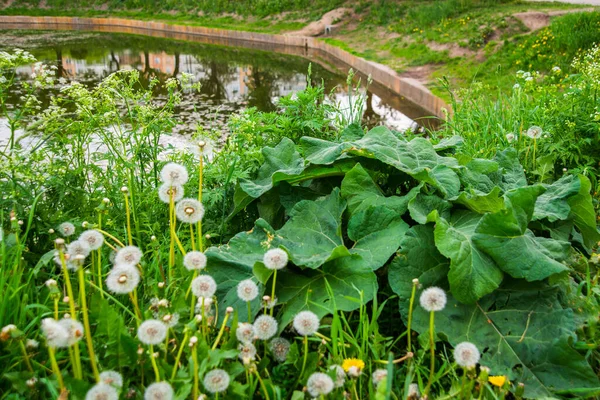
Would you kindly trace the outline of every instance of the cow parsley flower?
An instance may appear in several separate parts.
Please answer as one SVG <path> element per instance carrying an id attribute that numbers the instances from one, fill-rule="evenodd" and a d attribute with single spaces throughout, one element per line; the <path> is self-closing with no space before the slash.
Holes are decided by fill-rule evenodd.
<path id="1" fill-rule="evenodd" d="M 67 345 L 70 346 L 74 345 L 82 339 L 84 334 L 84 327 L 80 322 L 75 320 L 71 318 L 64 318 L 57 322 L 65 329 L 68 334 Z"/>
<path id="2" fill-rule="evenodd" d="M 217 286 L 216 282 L 211 276 L 207 275 L 200 275 L 193 280 L 191 284 L 191 289 L 193 293 L 196 297 L 212 298 L 216 292 Z"/>
<path id="3" fill-rule="evenodd" d="M 95 230 L 85 230 L 80 236 L 78 240 L 82 242 L 86 243 L 91 250 L 97 250 L 101 248 L 104 242 L 104 236 L 99 231 Z"/>
<path id="4" fill-rule="evenodd" d="M 310 311 L 302 311 L 295 316 L 293 322 L 294 329 L 302 336 L 310 336 L 317 332 L 320 326 L 320 321 L 317 315 Z"/>
<path id="5" fill-rule="evenodd" d="M 68 222 L 63 222 L 65 223 L 60 224 L 58 228 L 58 232 L 64 237 L 68 237 L 74 234 L 75 232 L 75 227 L 72 223 Z"/>
<path id="6" fill-rule="evenodd" d="M 190 198 L 186 198 L 181 200 L 176 204 L 175 211 L 177 218 L 181 221 L 185 223 L 193 224 L 201 221 L 204 215 L 204 208 L 202 204 L 198 200 Z"/>
<path id="7" fill-rule="evenodd" d="M 307 389 L 309 394 L 313 397 L 317 397 L 326 395 L 330 393 L 334 388 L 334 383 L 332 379 L 326 374 L 317 372 L 312 374 L 309 378 L 307 382 Z"/>
<path id="8" fill-rule="evenodd" d="M 108 275 L 106 281 L 107 286 L 110 291 L 116 294 L 127 294 L 132 292 L 138 285 L 140 281 L 140 274 L 136 267 L 132 265 L 125 264 L 123 265 L 118 265 L 113 268 Z"/>
<path id="9" fill-rule="evenodd" d="M 169 204 L 171 201 L 171 195 L 173 198 L 173 203 L 177 202 L 183 198 L 184 194 L 184 190 L 183 186 L 175 185 L 173 186 L 169 184 L 165 183 L 159 187 L 158 192 L 159 199 L 163 202 Z"/>
<path id="10" fill-rule="evenodd" d="M 42 321 L 41 328 L 46 340 L 48 346 L 57 348 L 68 347 L 69 336 L 69 332 L 57 321 L 51 318 L 47 318 Z"/>
<path id="11" fill-rule="evenodd" d="M 145 344 L 150 345 L 160 344 L 166 337 L 167 331 L 167 327 L 162 321 L 150 319 L 143 322 L 139 327 L 137 333 L 138 338 L 141 342 Z"/>
<path id="12" fill-rule="evenodd" d="M 277 333 L 278 325 L 277 321 L 272 316 L 266 315 L 261 315 L 256 319 L 254 323 L 254 327 L 255 333 L 257 338 L 261 340 L 267 340 L 274 336 Z"/>
<path id="13" fill-rule="evenodd" d="M 240 351 L 239 357 L 241 361 L 248 360 L 254 360 L 257 352 L 256 348 L 252 343 L 248 342 L 243 342 L 245 343 L 241 343 L 238 347 L 239 352 Z"/>
<path id="14" fill-rule="evenodd" d="M 343 368 L 339 365 L 335 364 L 336 365 L 332 365 L 328 368 L 331 370 L 335 370 L 335 374 L 336 378 L 334 382 L 335 389 L 336 388 L 342 388 L 345 382 L 346 374 Z"/>
<path id="15" fill-rule="evenodd" d="M 162 382 L 156 382 L 152 384 L 147 387 L 144 393 L 144 400 L 173 400 L 174 392 L 172 386 L 167 382 Z"/>
<path id="16" fill-rule="evenodd" d="M 386 378 L 388 373 L 386 369 L 376 369 L 372 374 L 372 380 L 374 387 L 377 387 L 381 381 L 385 378 Z"/>
<path id="17" fill-rule="evenodd" d="M 118 400 L 119 396 L 117 390 L 112 386 L 105 383 L 101 382 L 94 385 L 86 394 L 85 400 Z"/>
<path id="18" fill-rule="evenodd" d="M 217 393 L 224 392 L 228 387 L 230 382 L 230 378 L 229 374 L 225 371 L 221 369 L 214 369 L 206 374 L 203 382 L 206 390 L 212 393 Z"/>
<path id="19" fill-rule="evenodd" d="M 105 371 L 100 373 L 99 377 L 101 382 L 110 385 L 120 388 L 123 386 L 123 379 L 121 374 L 115 371 L 109 370 L 110 371 Z"/>
<path id="20" fill-rule="evenodd" d="M 187 169 L 183 166 L 179 164 L 173 163 L 167 163 L 163 168 L 160 173 L 161 180 L 165 183 L 174 186 L 181 186 L 187 183 L 189 177 Z"/>
<path id="21" fill-rule="evenodd" d="M 269 347 L 275 359 L 279 362 L 285 362 L 286 359 L 291 346 L 290 342 L 284 338 L 278 337 L 270 341 Z"/>
<path id="22" fill-rule="evenodd" d="M 237 286 L 237 295 L 242 301 L 249 302 L 253 300 L 258 296 L 259 292 L 258 286 L 256 284 L 252 279 L 247 279 L 240 282 Z"/>
<path id="23" fill-rule="evenodd" d="M 288 254 L 283 250 L 279 248 L 274 248 L 276 249 L 271 249 L 266 252 L 263 257 L 263 262 L 266 268 L 272 270 L 279 270 L 283 268 L 287 265 L 288 261 Z"/>
<path id="24" fill-rule="evenodd" d="M 445 307 L 447 299 L 444 290 L 438 287 L 429 287 L 422 292 L 420 296 L 420 305 L 428 312 L 436 311 L 435 312 L 443 310 Z"/>
<path id="25" fill-rule="evenodd" d="M 543 131 L 539 126 L 533 126 L 529 128 L 526 133 L 529 138 L 534 139 L 538 139 L 542 137 Z"/>
<path id="26" fill-rule="evenodd" d="M 239 342 L 246 343 L 250 343 L 254 340 L 255 336 L 255 331 L 253 325 L 249 323 L 239 323 L 236 330 L 236 337 Z"/>
<path id="27" fill-rule="evenodd" d="M 189 251 L 184 257 L 183 263 L 186 268 L 191 271 L 194 270 L 200 270 L 205 268 L 207 264 L 207 258 L 205 254 L 199 251 Z"/>
<path id="28" fill-rule="evenodd" d="M 124 264 L 135 265 L 140 262 L 143 255 L 141 251 L 138 247 L 134 246 L 126 246 L 119 249 L 116 254 L 114 262 L 117 264 Z"/>
<path id="29" fill-rule="evenodd" d="M 456 363 L 460 366 L 464 368 L 470 369 L 475 367 L 479 361 L 480 357 L 480 353 L 476 346 L 472 343 L 468 342 L 461 342 L 455 347 L 454 352 L 454 356 Z"/>

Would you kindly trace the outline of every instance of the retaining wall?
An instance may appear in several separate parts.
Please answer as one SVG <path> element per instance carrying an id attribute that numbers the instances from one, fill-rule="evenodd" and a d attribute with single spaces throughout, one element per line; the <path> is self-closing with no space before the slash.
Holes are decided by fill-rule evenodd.
<path id="1" fill-rule="evenodd" d="M 306 55 L 310 52 L 325 55 L 327 60 L 343 64 L 366 76 L 370 75 L 375 82 L 418 106 L 428 114 L 442 118 L 444 117 L 443 108 L 450 110 L 449 106 L 441 99 L 433 94 L 425 87 L 414 81 L 398 76 L 395 71 L 383 65 L 368 61 L 315 38 L 307 37 L 269 34 L 184 25 L 177 25 L 160 22 L 113 18 L 46 17 L 14 16 L 0 16 L 0 29 L 61 29 L 127 33 L 152 35 L 153 31 L 165 36 L 185 40 L 187 36 L 202 36 L 214 39 L 206 41 L 210 43 L 230 45 L 258 44 L 260 48 L 279 52 Z"/>

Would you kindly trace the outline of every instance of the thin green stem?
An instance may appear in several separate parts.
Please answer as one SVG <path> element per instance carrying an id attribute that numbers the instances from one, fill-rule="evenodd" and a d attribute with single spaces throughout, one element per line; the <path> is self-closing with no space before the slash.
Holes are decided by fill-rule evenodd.
<path id="1" fill-rule="evenodd" d="M 96 362 L 95 352 L 94 351 L 89 319 L 85 289 L 85 280 L 84 271 L 81 267 L 78 269 L 80 292 L 84 329 L 88 351 L 89 356 L 93 374 L 97 382 L 100 380 L 98 368 Z"/>
<path id="2" fill-rule="evenodd" d="M 18 340 L 20 349 L 22 353 L 27 367 L 30 372 L 34 372 L 25 346 L 23 342 L 23 340 Z"/>
<path id="3" fill-rule="evenodd" d="M 192 346 L 193 371 L 193 399 L 197 399 L 198 398 L 199 386 L 199 372 L 198 359 L 197 350 L 196 346 Z"/>
<path id="4" fill-rule="evenodd" d="M 257 369 L 255 368 L 254 367 L 254 372 L 257 377 L 258 380 L 265 397 L 265 400 L 270 400 L 270 399 L 266 386 L 263 381 Z"/>
<path id="5" fill-rule="evenodd" d="M 271 296 L 271 301 L 273 305 L 274 306 L 270 308 L 270 314 L 272 317 L 274 312 L 275 298 L 275 290 L 277 274 L 277 270 L 275 268 L 273 275 L 272 287 Z"/>
<path id="6" fill-rule="evenodd" d="M 407 331 L 408 352 L 412 352 L 411 338 L 412 336 L 411 332 L 412 318 L 413 309 L 414 305 L 414 301 L 416 293 L 416 289 L 418 285 L 418 283 L 413 283 L 413 284 L 409 305 L 408 315 L 407 330 Z"/>
<path id="7" fill-rule="evenodd" d="M 429 334 L 430 354 L 430 371 L 428 383 L 425 390 L 424 394 L 427 395 L 429 394 L 434 377 L 435 367 L 435 345 L 434 334 L 435 330 L 434 319 L 434 311 L 431 311 L 430 314 Z"/>
<path id="8" fill-rule="evenodd" d="M 56 377 L 59 384 L 59 388 L 60 388 L 62 393 L 65 389 L 65 387 L 62 375 L 60 369 L 56 360 L 55 351 L 54 347 L 48 346 L 48 351 L 53 373 Z"/>
<path id="9" fill-rule="evenodd" d="M 251 302 L 248 301 L 247 303 L 248 319 L 248 323 L 252 323 L 252 315 Z"/>
<path id="10" fill-rule="evenodd" d="M 77 316 L 74 299 L 74 296 L 70 278 L 63 249 L 62 250 L 62 246 L 59 250 L 59 257 L 61 261 L 62 267 L 63 272 L 65 280 L 65 284 L 67 289 L 67 293 L 69 300 L 69 304 L 71 316 L 72 319 L 76 320 Z M 77 342 L 73 347 L 74 355 L 73 372 L 76 379 L 82 379 L 82 373 L 80 356 L 79 345 Z"/>
<path id="11" fill-rule="evenodd" d="M 215 350 L 217 347 L 225 329 L 225 327 L 230 315 L 230 312 L 226 312 L 225 317 L 223 321 L 217 337 L 212 347 L 212 350 Z"/>
<path id="12" fill-rule="evenodd" d="M 190 336 L 190 332 L 186 330 L 184 337 L 177 354 L 171 376 L 171 381 L 175 379 L 179 364 L 183 351 L 184 348 Z"/>
<path id="13" fill-rule="evenodd" d="M 126 211 L 126 221 L 127 229 L 128 241 L 130 246 L 133 245 L 132 236 L 131 224 L 130 217 L 129 196 L 127 191 L 123 191 L 124 198 Z"/>
<path id="14" fill-rule="evenodd" d="M 149 348 L 150 352 L 150 356 L 151 362 L 155 375 L 155 381 L 158 382 L 160 381 L 160 375 L 154 354 L 154 348 L 152 344 L 150 344 Z"/>

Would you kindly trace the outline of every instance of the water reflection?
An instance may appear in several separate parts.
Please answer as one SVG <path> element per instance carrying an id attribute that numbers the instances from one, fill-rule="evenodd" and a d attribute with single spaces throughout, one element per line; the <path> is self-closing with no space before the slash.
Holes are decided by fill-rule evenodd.
<path id="1" fill-rule="evenodd" d="M 189 135 L 199 127 L 221 131 L 227 134 L 227 122 L 229 115 L 246 107 L 254 107 L 263 111 L 275 111 L 278 98 L 306 89 L 309 61 L 300 57 L 247 49 L 218 46 L 122 34 L 62 32 L 18 31 L 2 31 L 0 35 L 0 48 L 22 47 L 32 52 L 39 60 L 56 65 L 58 77 L 78 81 L 90 87 L 98 83 L 101 79 L 118 70 L 133 69 L 140 71 L 142 84 L 147 85 L 151 79 L 158 78 L 161 82 L 184 73 L 192 75 L 194 80 L 202 84 L 200 92 L 188 92 L 175 112 L 181 121 L 173 133 L 180 135 Z M 371 91 L 364 95 L 363 118 L 368 125 L 385 124 L 396 129 L 407 129 L 414 122 Z M 323 83 L 327 93 L 331 93 L 329 100 L 347 107 L 349 102 L 345 77 L 313 63 L 311 80 L 315 83 Z M 34 66 L 19 67 L 18 73 L 22 79 L 30 79 Z M 48 104 L 50 96 L 59 90 L 58 86 L 44 91 L 40 99 L 44 105 Z M 165 100 L 164 90 L 158 86 L 154 90 L 158 100 Z M 14 105 L 19 102 L 20 93 L 11 93 L 10 103 Z"/>

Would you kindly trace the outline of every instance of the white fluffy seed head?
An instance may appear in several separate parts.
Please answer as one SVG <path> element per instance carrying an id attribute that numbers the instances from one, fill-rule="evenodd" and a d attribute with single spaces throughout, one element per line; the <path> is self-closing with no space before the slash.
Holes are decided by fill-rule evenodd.
<path id="1" fill-rule="evenodd" d="M 181 200 L 176 204 L 175 211 L 177 217 L 181 222 L 193 224 L 201 221 L 204 215 L 204 206 L 198 200 L 190 198 L 186 198 Z"/>
<path id="2" fill-rule="evenodd" d="M 312 335 L 317 332 L 320 326 L 320 321 L 317 315 L 310 311 L 302 311 L 295 316 L 293 322 L 294 329 L 302 336 L 308 336 Z"/>
<path id="3" fill-rule="evenodd" d="M 536 139 L 542 137 L 543 131 L 539 126 L 532 126 L 527 130 L 526 134 L 529 138 Z"/>
<path id="4" fill-rule="evenodd" d="M 159 187 L 158 192 L 159 199 L 163 202 L 169 204 L 171 201 L 171 197 L 173 197 L 173 202 L 175 203 L 182 199 L 184 195 L 184 190 L 183 186 L 176 185 L 172 185 L 165 183 Z"/>
<path id="5" fill-rule="evenodd" d="M 249 342 L 244 342 L 246 343 L 240 343 L 238 347 L 239 352 L 240 350 L 239 356 L 240 360 L 244 361 L 245 360 L 254 360 L 257 352 L 256 348 L 253 344 Z"/>
<path id="6" fill-rule="evenodd" d="M 457 364 L 462 367 L 470 369 L 476 366 L 480 359 L 480 353 L 476 346 L 472 343 L 468 342 L 461 342 L 455 347 L 454 352 L 454 357 Z"/>
<path id="7" fill-rule="evenodd" d="M 118 265 L 113 268 L 108 275 L 106 281 L 107 288 L 112 292 L 116 294 L 127 294 L 132 292 L 138 285 L 140 281 L 140 274 L 136 267 L 132 265 L 125 264 L 123 265 Z"/>
<path id="8" fill-rule="evenodd" d="M 68 339 L 67 341 L 68 347 L 77 343 L 83 338 L 84 334 L 84 327 L 80 322 L 75 320 L 71 318 L 64 318 L 57 322 L 65 329 L 68 334 Z"/>
<path id="9" fill-rule="evenodd" d="M 255 336 L 255 331 L 253 325 L 249 323 L 239 323 L 236 330 L 236 337 L 240 343 L 250 343 L 254 340 Z"/>
<path id="10" fill-rule="evenodd" d="M 138 339 L 143 343 L 149 345 L 154 345 L 162 343 L 166 337 L 167 327 L 162 321 L 150 319 L 143 322 L 139 327 L 137 333 Z"/>
<path id="11" fill-rule="evenodd" d="M 258 287 L 255 282 L 250 279 L 247 279 L 240 282 L 237 286 L 237 295 L 242 301 L 249 302 L 253 300 L 258 296 L 259 292 Z"/>
<path id="12" fill-rule="evenodd" d="M 200 270 L 205 268 L 207 264 L 207 258 L 205 254 L 199 251 L 189 251 L 184 257 L 183 263 L 186 268 L 191 271 L 194 270 Z"/>
<path id="13" fill-rule="evenodd" d="M 82 242 L 86 243 L 91 250 L 97 250 L 103 246 L 104 240 L 104 236 L 99 231 L 95 230 L 85 230 L 80 236 L 78 240 Z"/>
<path id="14" fill-rule="evenodd" d="M 277 332 L 278 326 L 276 319 L 271 316 L 267 315 L 262 315 L 255 319 L 254 326 L 255 333 L 257 338 L 261 340 L 267 340 L 274 336 Z"/>
<path id="15" fill-rule="evenodd" d="M 372 374 L 372 380 L 374 387 L 377 387 L 382 380 L 387 377 L 387 370 L 385 369 L 376 369 Z"/>
<path id="16" fill-rule="evenodd" d="M 318 397 L 322 395 L 326 395 L 330 393 L 334 388 L 334 383 L 330 376 L 323 373 L 317 372 L 312 374 L 309 378 L 307 382 L 307 389 L 310 395 L 314 397 Z"/>
<path id="17" fill-rule="evenodd" d="M 266 268 L 272 270 L 279 270 L 283 268 L 287 265 L 288 261 L 288 254 L 283 250 L 279 248 L 274 248 L 276 249 L 271 249 L 266 252 L 263 257 L 263 262 Z"/>
<path id="18" fill-rule="evenodd" d="M 279 362 L 285 362 L 286 359 L 291 346 L 290 342 L 284 338 L 278 337 L 270 341 L 269 347 L 275 359 Z"/>
<path id="19" fill-rule="evenodd" d="M 409 386 L 407 396 L 407 398 L 412 400 L 415 399 L 415 400 L 420 398 L 420 393 L 418 384 L 414 383 L 411 383 Z"/>
<path id="20" fill-rule="evenodd" d="M 117 391 L 114 386 L 101 382 L 96 384 L 88 391 L 86 395 L 85 400 L 118 400 L 119 396 Z"/>
<path id="21" fill-rule="evenodd" d="M 193 293 L 196 297 L 212 298 L 216 291 L 217 285 L 214 279 L 209 275 L 200 275 L 193 280 L 191 284 L 191 289 Z"/>
<path id="22" fill-rule="evenodd" d="M 328 368 L 331 370 L 335 370 L 336 380 L 335 378 L 334 384 L 335 388 L 339 388 L 343 386 L 345 382 L 346 374 L 343 368 L 339 365 L 332 365 Z"/>
<path id="23" fill-rule="evenodd" d="M 204 307 L 204 312 L 205 316 L 209 314 L 210 314 L 212 307 L 213 302 L 213 298 L 211 297 L 207 298 L 200 296 L 197 300 L 196 309 L 196 313 L 200 314 L 201 316 L 202 312 L 202 307 Z"/>
<path id="24" fill-rule="evenodd" d="M 87 242 L 85 242 L 80 240 L 76 240 L 67 245 L 66 249 L 66 253 L 69 254 L 70 260 L 79 255 L 86 257 L 91 253 L 91 249 Z"/>
<path id="25" fill-rule="evenodd" d="M 434 311 L 435 312 L 443 310 L 445 307 L 447 299 L 444 290 L 438 287 L 429 287 L 422 292 L 420 296 L 420 304 L 426 311 L 430 312 Z"/>
<path id="26" fill-rule="evenodd" d="M 179 164 L 175 163 L 167 163 L 163 168 L 160 173 L 161 180 L 166 184 L 175 185 L 183 185 L 187 182 L 189 177 L 187 169 L 183 166 Z"/>
<path id="27" fill-rule="evenodd" d="M 69 334 L 67 330 L 57 321 L 51 318 L 47 318 L 42 321 L 41 328 L 46 340 L 48 346 L 58 348 L 68 347 Z"/>
<path id="28" fill-rule="evenodd" d="M 144 400 L 172 400 L 174 396 L 174 392 L 172 386 L 167 382 L 155 382 L 147 387 L 144 393 Z"/>
<path id="29" fill-rule="evenodd" d="M 108 371 L 103 371 L 99 376 L 101 382 L 115 387 L 121 388 L 123 385 L 123 379 L 121 374 L 115 371 L 110 370 Z"/>
<path id="30" fill-rule="evenodd" d="M 126 246 L 119 249 L 116 254 L 114 262 L 116 264 L 124 264 L 135 265 L 140 262 L 143 255 L 141 251 L 138 247 L 134 246 Z"/>
<path id="31" fill-rule="evenodd" d="M 217 393 L 224 392 L 228 387 L 230 382 L 230 378 L 229 374 L 225 371 L 221 369 L 217 369 L 210 371 L 205 375 L 203 383 L 207 391 L 213 393 Z"/>
<path id="32" fill-rule="evenodd" d="M 67 237 L 72 236 L 75 232 L 75 227 L 72 223 L 68 222 L 64 222 L 58 226 L 58 231 L 62 236 Z"/>

